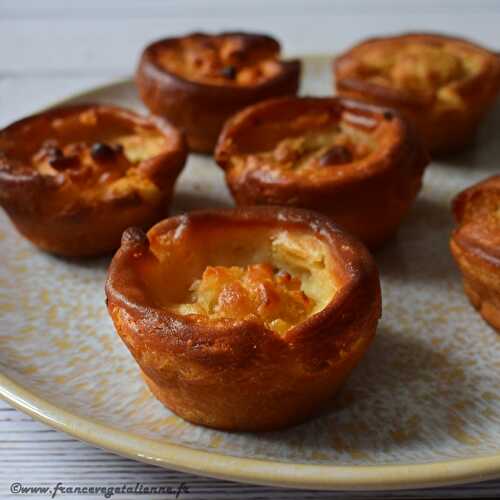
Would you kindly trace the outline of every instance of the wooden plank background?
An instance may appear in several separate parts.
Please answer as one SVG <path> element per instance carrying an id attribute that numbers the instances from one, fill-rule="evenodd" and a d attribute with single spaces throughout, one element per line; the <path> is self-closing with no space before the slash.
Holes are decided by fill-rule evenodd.
<path id="1" fill-rule="evenodd" d="M 231 0 L 155 0 L 86 0 L 0 0 L 0 127 L 61 97 L 132 73 L 140 50 L 149 41 L 159 37 L 194 30 L 246 29 L 273 33 L 282 40 L 286 53 L 293 54 L 337 52 L 359 39 L 371 35 L 411 30 L 442 31 L 464 35 L 500 51 L 500 1 L 432 0 L 378 0 L 308 0 L 254 0 L 250 2 Z M 116 486 L 140 482 L 147 486 L 158 485 L 176 487 L 184 481 L 190 492 L 180 496 L 186 499 L 239 499 L 416 498 L 499 498 L 500 481 L 428 491 L 383 493 L 348 493 L 308 492 L 237 484 L 169 471 L 125 459 L 75 440 L 31 419 L 0 401 L 0 498 L 17 498 L 9 490 L 12 483 L 53 487 L 60 481 L 65 486 L 77 485 Z M 152 499 L 173 498 L 173 495 L 148 495 Z M 116 495 L 115 498 L 146 498 L 135 495 Z M 104 498 L 87 494 L 85 498 Z M 79 498 L 72 494 L 64 498 Z M 40 494 L 27 496 L 42 498 Z"/>

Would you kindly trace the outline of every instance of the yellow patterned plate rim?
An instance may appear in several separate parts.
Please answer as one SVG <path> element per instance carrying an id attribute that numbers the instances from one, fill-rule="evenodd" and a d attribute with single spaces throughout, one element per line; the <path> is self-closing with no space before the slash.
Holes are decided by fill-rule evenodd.
<path id="1" fill-rule="evenodd" d="M 298 464 L 275 461 L 234 457 L 214 452 L 201 451 L 178 445 L 158 443 L 154 440 L 124 432 L 99 423 L 89 418 L 83 418 L 69 412 L 39 397 L 19 384 L 0 373 L 0 396 L 19 410 L 48 425 L 86 442 L 136 460 L 167 468 L 229 480 L 288 487 L 334 490 L 384 490 L 441 486 L 496 478 L 500 476 L 500 454 L 468 459 L 459 459 L 425 464 L 368 466 L 343 466 Z"/>

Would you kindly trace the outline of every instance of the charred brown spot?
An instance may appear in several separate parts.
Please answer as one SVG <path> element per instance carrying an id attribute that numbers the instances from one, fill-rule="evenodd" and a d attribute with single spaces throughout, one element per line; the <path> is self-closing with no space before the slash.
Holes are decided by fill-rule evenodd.
<path id="1" fill-rule="evenodd" d="M 230 65 L 223 67 L 220 71 L 221 76 L 228 79 L 233 80 L 235 79 L 237 72 L 235 66 L 231 65 Z"/>
<path id="2" fill-rule="evenodd" d="M 389 111 L 385 111 L 383 114 L 384 119 L 388 121 L 391 121 L 394 117 L 394 116 L 393 112 Z"/>
<path id="3" fill-rule="evenodd" d="M 53 146 L 49 146 L 46 150 L 47 160 L 50 166 L 58 170 L 62 170 L 73 167 L 79 165 L 79 160 L 78 156 L 73 155 L 69 155 L 65 156 L 61 149 Z"/>
<path id="4" fill-rule="evenodd" d="M 335 145 L 329 149 L 319 158 L 319 162 L 321 166 L 327 166 L 343 164 L 352 162 L 353 158 L 353 154 L 347 147 L 339 145 Z"/>
<path id="5" fill-rule="evenodd" d="M 90 153 L 94 161 L 99 162 L 105 162 L 114 160 L 117 152 L 117 150 L 111 146 L 107 144 L 103 143 L 95 143 L 91 146 Z"/>
<path id="6" fill-rule="evenodd" d="M 145 248 L 149 248 L 149 241 L 145 232 L 141 228 L 135 227 L 131 227 L 126 229 L 122 235 L 121 242 L 121 246 L 129 246 Z"/>

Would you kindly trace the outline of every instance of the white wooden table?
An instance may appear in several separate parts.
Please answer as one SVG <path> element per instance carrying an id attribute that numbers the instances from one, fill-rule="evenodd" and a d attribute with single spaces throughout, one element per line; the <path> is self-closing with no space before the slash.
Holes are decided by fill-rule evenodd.
<path id="1" fill-rule="evenodd" d="M 242 29 L 274 33 L 282 42 L 288 54 L 337 52 L 359 39 L 370 35 L 411 30 L 442 31 L 464 35 L 500 51 L 500 1 L 451 0 L 385 1 L 356 0 L 344 1 L 254 0 L 250 2 L 231 0 L 136 1 L 74 0 L 0 0 L 0 127 L 61 97 L 132 73 L 139 53 L 146 42 L 162 36 L 196 30 Z M 500 481 L 462 487 L 420 492 L 338 494 L 296 491 L 244 485 L 192 476 L 134 462 L 79 442 L 29 418 L 0 401 L 0 498 L 17 498 L 9 491 L 20 487 L 13 483 L 53 488 L 59 482 L 65 487 L 80 485 L 101 487 L 142 484 L 146 487 L 161 486 L 175 488 L 184 482 L 190 493 L 183 492 L 178 498 L 191 499 L 221 499 L 404 498 L 499 498 Z M 171 494 L 153 495 L 121 494 L 112 498 L 176 498 Z M 24 495 L 40 499 L 47 494 Z M 103 498 L 103 495 L 86 495 L 87 498 Z M 68 493 L 64 498 L 79 498 Z"/>

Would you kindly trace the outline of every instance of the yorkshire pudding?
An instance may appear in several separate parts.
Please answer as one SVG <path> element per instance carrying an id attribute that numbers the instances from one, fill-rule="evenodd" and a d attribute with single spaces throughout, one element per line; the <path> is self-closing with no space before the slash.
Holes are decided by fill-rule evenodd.
<path id="1" fill-rule="evenodd" d="M 106 285 L 107 305 L 117 331 L 138 363 L 150 388 L 157 398 L 178 415 L 192 422 L 219 429 L 251 431 L 278 429 L 302 421 L 322 408 L 358 362 L 372 340 L 381 311 L 380 283 L 374 261 L 362 244 L 335 226 L 327 217 L 307 211 L 280 207 L 252 207 L 246 208 L 194 212 L 164 220 L 145 233 L 131 228 L 124 233 L 121 247 L 112 260 Z"/>
<path id="2" fill-rule="evenodd" d="M 196 33 L 181 37 L 160 40 L 146 47 L 141 57 L 136 74 L 136 82 L 142 100 L 152 113 L 168 118 L 172 123 L 185 131 L 190 149 L 203 153 L 211 153 L 224 122 L 239 109 L 263 99 L 285 95 L 295 95 L 298 89 L 300 74 L 300 62 L 296 60 L 280 61 L 280 44 L 273 38 L 265 35 L 236 32 L 228 32 L 215 35 Z"/>
<path id="3" fill-rule="evenodd" d="M 337 91 L 341 95 L 399 109 L 403 113 L 415 121 L 431 153 L 446 153 L 460 150 L 472 140 L 481 118 L 492 104 L 500 88 L 500 58 L 494 53 L 467 40 L 436 34 L 411 33 L 397 36 L 369 39 L 350 49 L 334 61 L 334 69 Z"/>
<path id="4" fill-rule="evenodd" d="M 395 233 L 402 219 L 410 207 L 421 187 L 421 179 L 428 159 L 421 142 L 413 127 L 396 112 L 341 98 L 287 98 L 265 101 L 245 109 L 229 120 L 220 136 L 215 155 L 217 163 L 224 169 L 228 185 L 238 205 L 270 204 L 289 205 L 312 209 L 333 217 L 335 221 L 357 236 L 373 249 L 379 246 Z"/>
<path id="5" fill-rule="evenodd" d="M 185 162 L 187 149 L 182 135 L 164 120 L 146 118 L 121 108 L 90 104 L 57 108 L 18 121 L 0 131 L 0 202 L 19 232 L 43 250 L 63 256 L 76 257 L 93 256 L 110 252 L 118 248 L 123 230 L 133 225 L 148 227 L 165 216 L 175 181 Z"/>
<path id="6" fill-rule="evenodd" d="M 458 226 L 453 233 L 450 242 L 451 251 L 462 273 L 465 292 L 473 305 L 491 326 L 500 332 L 500 174 L 489 178 L 461 192 L 453 201 L 453 210 Z"/>

